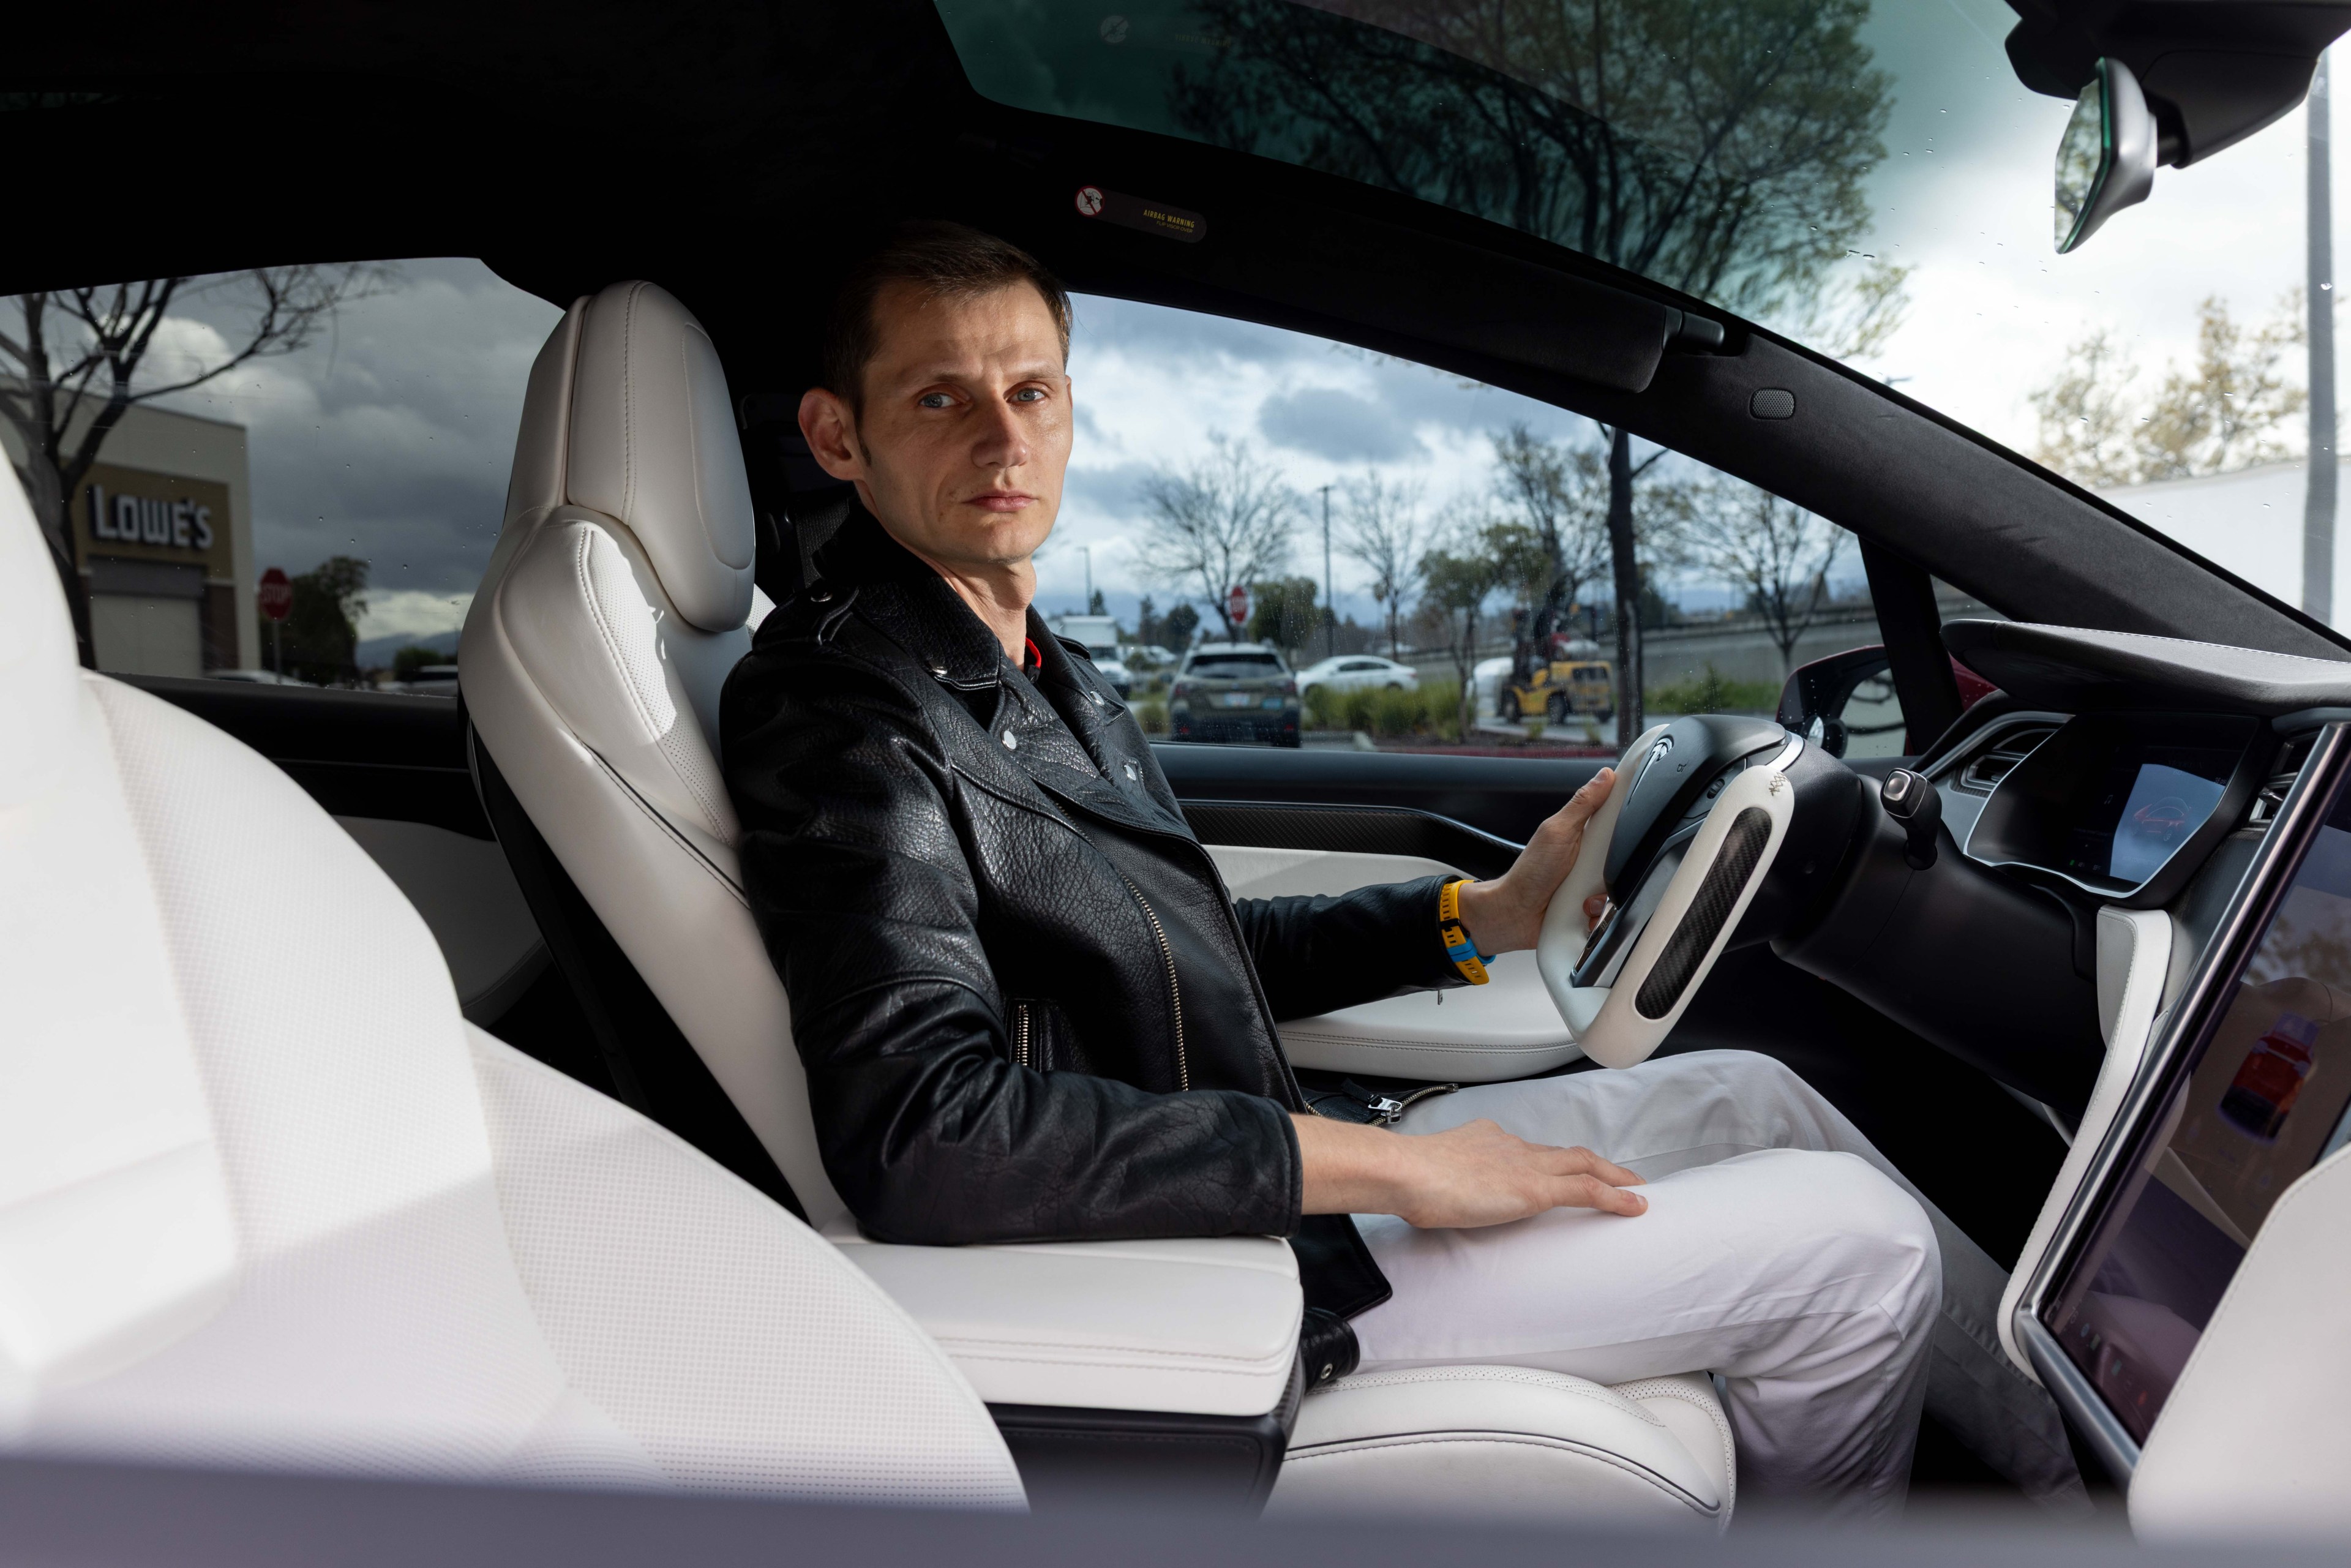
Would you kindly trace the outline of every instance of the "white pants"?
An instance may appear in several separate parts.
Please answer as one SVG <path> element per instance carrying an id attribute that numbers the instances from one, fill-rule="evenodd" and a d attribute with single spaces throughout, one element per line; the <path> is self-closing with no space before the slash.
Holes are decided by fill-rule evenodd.
<path id="1" fill-rule="evenodd" d="M 1395 1291 L 1391 1301 L 1353 1320 L 1364 1369 L 1471 1363 L 1541 1366 L 1606 1384 L 1698 1370 L 1719 1375 L 1737 1441 L 1741 1500 L 1802 1501 L 1837 1512 L 1871 1515 L 1900 1508 L 1931 1364 L 1957 1390 L 1995 1388 L 1999 1398 L 1959 1412 L 1961 1425 L 1999 1423 L 1998 1399 L 2045 1406 L 2046 1396 L 2001 1362 L 1986 1331 L 2005 1274 L 1925 1202 L 1844 1116 L 1784 1066 L 1756 1053 L 1712 1051 L 1653 1061 L 1636 1068 L 1478 1087 L 1418 1103 L 1397 1130 L 1424 1134 L 1486 1117 L 1531 1142 L 1588 1147 L 1643 1176 L 1649 1209 L 1635 1218 L 1562 1209 L 1509 1225 L 1465 1230 L 1417 1230 L 1389 1216 L 1359 1217 L 1358 1224 Z M 1953 1302 L 1959 1332 L 1938 1322 L 1946 1250 L 1957 1252 L 1969 1299 Z M 2027 1416 L 2056 1433 L 2054 1410 Z"/>

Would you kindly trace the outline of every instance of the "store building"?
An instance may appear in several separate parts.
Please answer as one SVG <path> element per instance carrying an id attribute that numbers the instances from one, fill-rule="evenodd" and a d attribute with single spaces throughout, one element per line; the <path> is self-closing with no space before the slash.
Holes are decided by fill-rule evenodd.
<path id="1" fill-rule="evenodd" d="M 97 666 L 110 673 L 193 676 L 213 669 L 257 667 L 258 653 L 246 435 L 244 426 L 139 404 L 127 411 L 68 502 L 76 564 L 86 598 Z"/>

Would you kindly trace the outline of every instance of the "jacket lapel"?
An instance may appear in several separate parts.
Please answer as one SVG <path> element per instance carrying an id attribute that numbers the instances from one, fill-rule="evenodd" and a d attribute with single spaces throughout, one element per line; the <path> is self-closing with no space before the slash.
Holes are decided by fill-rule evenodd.
<path id="1" fill-rule="evenodd" d="M 1190 834 L 1125 706 L 1089 666 L 1082 668 L 1030 610 L 1028 629 L 1042 661 L 1035 684 L 1017 674 L 993 635 L 937 573 L 898 545 L 862 509 L 854 511 L 817 557 L 820 591 L 855 590 L 854 612 L 910 655 L 941 685 L 961 695 L 946 704 L 965 717 L 979 717 L 965 733 L 974 737 L 952 761 L 994 792 L 1058 817 L 1061 802 L 1124 825 L 1154 832 Z"/>

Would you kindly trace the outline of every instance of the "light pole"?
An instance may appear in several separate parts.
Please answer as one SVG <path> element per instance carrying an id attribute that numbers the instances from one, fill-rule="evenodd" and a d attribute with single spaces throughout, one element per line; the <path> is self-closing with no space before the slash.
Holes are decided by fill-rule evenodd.
<path id="1" fill-rule="evenodd" d="M 1326 631 L 1326 658 L 1335 654 L 1335 588 L 1332 579 L 1330 505 L 1331 484 L 1320 486 L 1322 501 L 1322 528 L 1325 562 L 1324 587 L 1324 616 Z"/>
<path id="2" fill-rule="evenodd" d="M 1086 584 L 1085 612 L 1090 615 L 1093 614 L 1094 597 L 1091 566 L 1091 545 L 1079 545 L 1079 549 L 1085 560 L 1085 580 Z"/>
<path id="3" fill-rule="evenodd" d="M 2320 55 L 2308 95 L 2307 151 L 2308 452 L 2304 540 L 2304 608 L 2322 624 L 2331 624 L 2338 475 L 2331 274 L 2331 229 L 2329 68 L 2326 55 Z"/>

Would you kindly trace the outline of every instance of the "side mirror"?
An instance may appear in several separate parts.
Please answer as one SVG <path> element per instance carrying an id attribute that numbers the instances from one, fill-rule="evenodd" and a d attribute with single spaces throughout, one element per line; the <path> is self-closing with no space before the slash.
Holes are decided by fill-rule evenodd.
<path id="1" fill-rule="evenodd" d="M 1889 657 L 1883 644 L 1855 648 L 1801 666 L 1792 674 L 1782 690 L 1776 716 L 1780 724 L 1838 758 L 1845 756 L 1855 732 L 1845 712 L 1865 683 L 1886 687 L 1886 696 L 1891 694 Z M 1870 724 L 1864 732 L 1875 736 L 1888 727 L 1899 737 L 1898 708 L 1892 727 Z"/>
<path id="2" fill-rule="evenodd" d="M 2147 199 L 2158 158 L 2158 127 L 2136 77 L 2126 65 L 2109 57 L 2099 59 L 2095 75 L 2083 89 L 2060 142 L 2055 162 L 2054 247 L 2062 255 L 2081 246 L 2113 214 Z"/>

